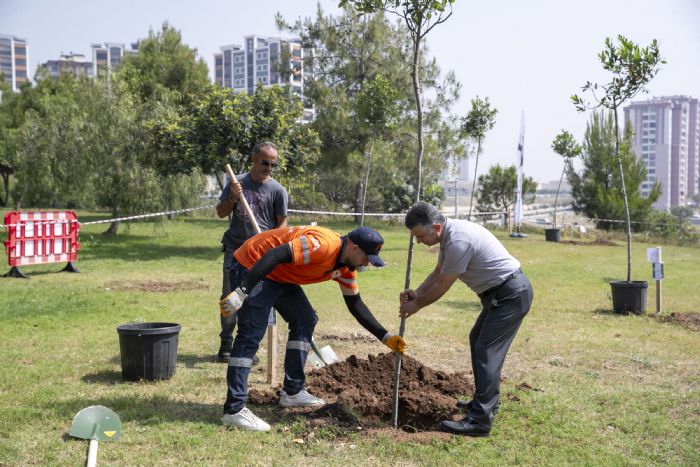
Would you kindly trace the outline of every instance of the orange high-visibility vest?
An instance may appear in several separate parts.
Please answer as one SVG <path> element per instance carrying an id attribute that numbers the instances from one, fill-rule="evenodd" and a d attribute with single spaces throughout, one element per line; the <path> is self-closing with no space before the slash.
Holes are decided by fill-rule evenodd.
<path id="1" fill-rule="evenodd" d="M 270 249 L 288 243 L 292 252 L 292 262 L 280 264 L 266 277 L 277 282 L 302 285 L 332 280 L 337 281 L 344 295 L 354 295 L 359 293 L 356 277 L 356 273 L 345 266 L 334 270 L 342 245 L 341 237 L 338 233 L 326 228 L 315 226 L 298 226 L 273 229 L 258 234 L 248 240 L 239 248 L 234 253 L 236 261 L 248 270 Z"/>

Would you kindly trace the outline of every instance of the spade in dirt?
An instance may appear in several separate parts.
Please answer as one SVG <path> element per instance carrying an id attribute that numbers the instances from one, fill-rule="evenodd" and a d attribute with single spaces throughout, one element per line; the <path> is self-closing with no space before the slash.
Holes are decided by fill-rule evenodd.
<path id="1" fill-rule="evenodd" d="M 120 420 L 117 414 L 107 407 L 98 405 L 85 408 L 79 411 L 74 418 L 72 424 L 69 435 L 77 438 L 90 440 L 86 467 L 92 467 L 96 465 L 98 445 L 98 441 L 115 441 L 120 438 L 121 426 Z"/>
<path id="2" fill-rule="evenodd" d="M 319 349 L 315 341 L 312 336 L 311 345 L 313 353 L 308 355 L 308 360 L 314 367 L 319 368 L 335 363 L 340 361 L 337 355 L 331 347 L 327 345 Z"/>

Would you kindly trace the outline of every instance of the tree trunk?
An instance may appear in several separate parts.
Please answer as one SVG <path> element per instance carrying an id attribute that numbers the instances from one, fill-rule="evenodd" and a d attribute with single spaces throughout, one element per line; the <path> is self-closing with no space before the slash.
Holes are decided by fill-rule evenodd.
<path id="1" fill-rule="evenodd" d="M 1 206 L 6 207 L 8 202 L 9 202 L 9 174 L 7 174 L 3 173 L 2 176 L 4 184 L 4 197 L 1 203 L 0 204 Z"/>
<path id="2" fill-rule="evenodd" d="M 615 153 L 617 158 L 623 196 L 625 210 L 627 231 L 626 230 L 627 238 L 627 282 L 631 282 L 631 221 L 628 200 L 625 183 L 623 166 L 621 157 L 619 153 L 619 131 L 617 109 L 617 102 L 613 101 L 615 129 Z"/>
<path id="3" fill-rule="evenodd" d="M 367 155 L 367 165 L 365 177 L 364 182 L 362 199 L 361 208 L 361 213 L 360 226 L 364 226 L 365 208 L 366 198 L 368 187 L 368 183 L 370 172 L 372 152 L 372 143 L 370 143 L 369 149 Z"/>
<path id="4" fill-rule="evenodd" d="M 557 228 L 557 220 L 556 215 L 557 209 L 558 197 L 563 179 L 566 167 L 566 164 L 564 168 L 562 171 L 555 198 L 554 208 L 553 221 L 553 228 Z"/>
<path id="5" fill-rule="evenodd" d="M 363 182 L 361 181 L 356 184 L 356 187 L 354 201 L 354 211 L 359 212 L 361 208 L 363 188 Z M 354 220 L 355 224 L 360 225 L 362 217 L 361 215 L 355 215 Z"/>
<path id="6" fill-rule="evenodd" d="M 112 236 L 116 236 L 118 232 L 119 225 L 120 221 L 112 221 L 108 229 L 105 233 L 108 235 Z M 117 206 L 113 208 L 112 215 L 113 218 L 116 219 L 119 217 L 119 207 Z"/>
<path id="7" fill-rule="evenodd" d="M 473 181 L 472 188 L 470 196 L 470 201 L 468 215 L 467 220 L 471 222 L 471 217 L 473 200 L 475 188 L 475 184 L 477 179 L 476 173 L 477 174 L 479 154 L 480 152 L 480 138 L 478 138 L 477 143 L 477 150 L 476 155 L 475 168 L 473 176 Z"/>

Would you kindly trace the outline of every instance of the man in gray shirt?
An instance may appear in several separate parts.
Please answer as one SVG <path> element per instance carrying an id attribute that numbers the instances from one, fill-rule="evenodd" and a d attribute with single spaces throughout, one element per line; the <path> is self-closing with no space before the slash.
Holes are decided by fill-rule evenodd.
<path id="1" fill-rule="evenodd" d="M 229 269 L 235 250 L 256 233 L 244 209 L 238 202 L 241 191 L 256 219 L 261 231 L 287 226 L 288 194 L 284 187 L 271 177 L 272 170 L 278 165 L 278 152 L 276 146 L 269 141 L 255 145 L 251 155 L 252 166 L 248 173 L 236 176 L 236 180 L 228 182 L 223 190 L 216 208 L 219 217 L 223 218 L 232 213 L 230 224 L 222 239 L 224 253 L 222 291 L 221 300 L 231 292 L 229 281 Z M 236 315 L 220 316 L 221 331 L 218 361 L 228 362 L 233 342 L 233 333 L 236 323 Z"/>
<path id="2" fill-rule="evenodd" d="M 435 206 L 419 201 L 406 213 L 405 224 L 418 242 L 431 246 L 439 243 L 440 249 L 437 266 L 416 290 L 408 289 L 400 293 L 400 317 L 407 318 L 442 297 L 458 278 L 479 296 L 482 304 L 482 310 L 469 335 L 473 373 L 476 387 L 472 400 L 462 404 L 468 411 L 466 417 L 459 421 L 444 421 L 439 425 L 444 431 L 471 436 L 488 436 L 499 405 L 500 374 L 508 350 L 524 317 L 529 311 L 533 297 L 532 287 L 528 279 L 520 269 L 520 262 L 510 255 L 494 235 L 482 226 L 468 221 L 446 219 Z"/>

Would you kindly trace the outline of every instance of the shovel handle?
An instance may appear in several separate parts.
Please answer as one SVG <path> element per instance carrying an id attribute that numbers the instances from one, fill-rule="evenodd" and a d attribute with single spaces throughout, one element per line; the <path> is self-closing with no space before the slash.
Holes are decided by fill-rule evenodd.
<path id="1" fill-rule="evenodd" d="M 98 441 L 95 439 L 90 439 L 89 445 L 88 456 L 86 466 L 89 467 L 94 467 L 96 466 L 98 446 Z"/>
<path id="2" fill-rule="evenodd" d="M 256 233 L 256 234 L 261 232 L 260 228 L 254 215 L 247 201 L 242 192 L 239 197 L 239 201 L 243 207 Z M 225 168 L 230 180 L 230 183 L 236 183 L 236 179 L 235 175 L 232 170 L 230 164 L 226 164 Z"/>

